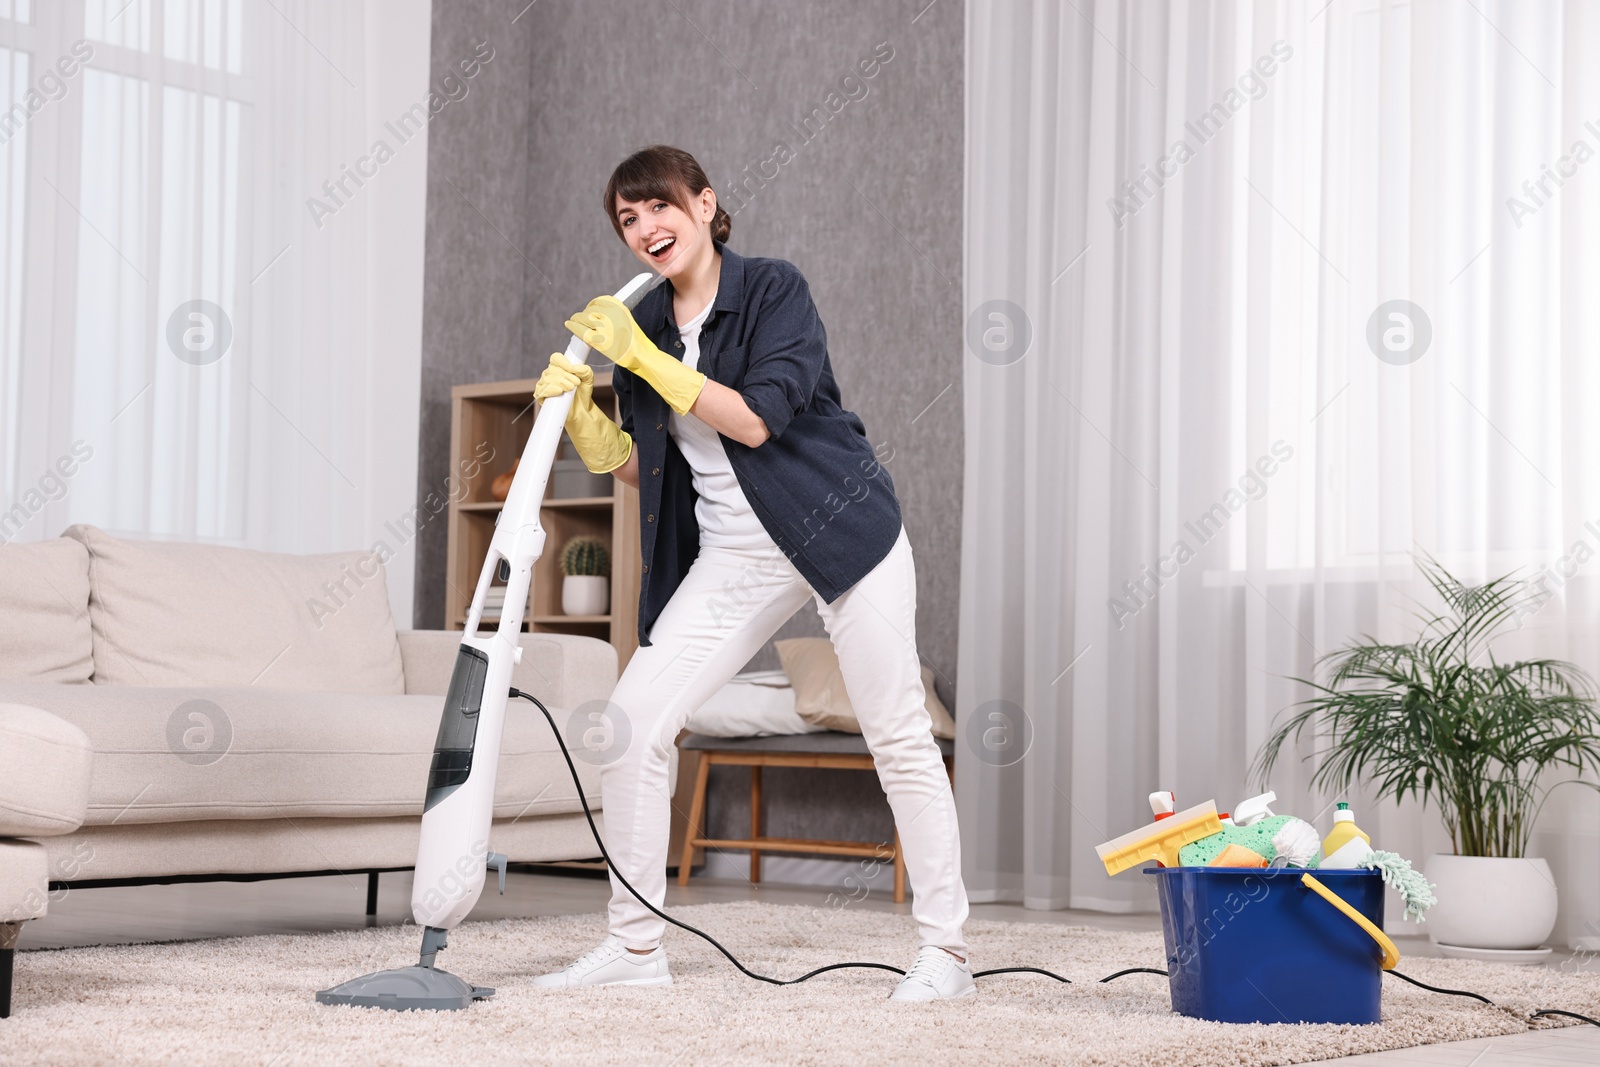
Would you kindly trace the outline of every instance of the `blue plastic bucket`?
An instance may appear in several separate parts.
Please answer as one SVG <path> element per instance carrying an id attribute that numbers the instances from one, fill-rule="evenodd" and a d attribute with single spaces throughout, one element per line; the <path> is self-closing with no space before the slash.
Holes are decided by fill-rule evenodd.
<path id="1" fill-rule="evenodd" d="M 1380 1022 L 1382 950 L 1373 935 L 1302 881 L 1302 870 L 1291 868 L 1146 867 L 1144 873 L 1157 879 L 1172 1007 L 1179 1014 L 1216 1021 L 1363 1024 Z M 1384 885 L 1377 870 L 1311 871 L 1320 882 L 1381 930 Z"/>

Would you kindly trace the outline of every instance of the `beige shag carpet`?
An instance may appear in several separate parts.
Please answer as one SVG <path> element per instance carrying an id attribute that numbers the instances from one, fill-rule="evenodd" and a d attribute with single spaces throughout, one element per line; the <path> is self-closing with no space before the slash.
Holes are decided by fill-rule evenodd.
<path id="1" fill-rule="evenodd" d="M 1503 1008 L 1430 993 L 1386 977 L 1381 1025 L 1358 1027 L 1318 1025 L 1222 1025 L 1172 1015 L 1164 977 L 1136 974 L 1102 986 L 1095 979 L 1127 966 L 1163 966 L 1161 936 L 1046 924 L 971 921 L 967 931 L 977 967 L 1038 964 L 1074 979 L 1069 987 L 1039 976 L 998 976 L 982 981 L 979 995 L 958 1002 L 905 1005 L 886 1002 L 896 976 L 867 970 L 829 974 L 797 987 L 775 988 L 742 978 L 704 943 L 682 931 L 669 931 L 668 947 L 676 983 L 671 988 L 604 988 L 571 992 L 534 990 L 526 978 L 563 965 L 604 936 L 598 914 L 466 924 L 454 932 L 439 965 L 498 994 L 462 1012 L 399 1012 L 318 1006 L 313 991 L 374 970 L 415 963 L 420 931 L 412 924 L 335 934 L 276 936 L 18 953 L 14 1017 L 0 1022 L 0 1064 L 473 1064 L 860 1064 L 974 1062 L 1128 1065 L 1278 1065 L 1437 1042 L 1524 1032 L 1530 1011 L 1547 1006 L 1600 1015 L 1600 975 L 1450 960 L 1406 959 L 1399 969 L 1430 984 L 1481 991 Z M 787 977 L 844 957 L 909 965 L 917 947 L 911 918 L 861 910 L 740 903 L 683 907 L 678 916 L 713 933 L 756 970 Z"/>

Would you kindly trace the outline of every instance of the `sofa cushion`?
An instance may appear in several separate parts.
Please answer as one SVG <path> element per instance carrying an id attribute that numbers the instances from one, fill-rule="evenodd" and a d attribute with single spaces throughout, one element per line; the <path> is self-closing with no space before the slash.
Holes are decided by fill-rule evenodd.
<path id="1" fill-rule="evenodd" d="M 420 815 L 442 707 L 440 697 L 294 692 L 259 688 L 157 688 L 0 683 L 0 699 L 40 707 L 81 728 L 94 748 L 94 772 L 88 788 L 86 826 L 206 820 Z M 496 818 L 581 811 L 566 765 L 541 713 L 530 703 L 515 700 L 508 705 L 496 789 Z M 592 732 L 587 714 L 592 705 L 580 705 L 578 720 L 568 727 L 568 711 L 551 708 L 571 746 Z M 599 761 L 576 760 L 590 803 L 598 804 Z M 327 857 L 330 870 L 341 865 L 340 857 Z M 0 728 L 0 751 L 10 743 Z"/>
<path id="2" fill-rule="evenodd" d="M 380 556 L 372 553 L 351 552 L 303 556 L 197 544 L 116 539 L 94 527 L 78 525 L 65 532 L 88 548 L 95 684 L 153 686 L 250 686 L 307 691 L 388 694 L 404 693 L 403 669 Z"/>
<path id="3" fill-rule="evenodd" d="M 60 538 L 51 541 L 0 544 L 0 680 L 76 683 L 88 682 L 93 672 L 92 639 L 89 611 L 90 589 L 88 551 L 74 539 Z"/>
<path id="4" fill-rule="evenodd" d="M 419 822 L 417 815 L 366 819 L 261 819 L 86 827 L 67 837 L 45 839 L 42 843 L 51 878 L 113 879 L 278 872 L 350 871 L 411 867 L 417 859 Z M 582 812 L 575 814 L 498 818 L 491 825 L 489 839 L 495 851 L 507 854 L 513 863 L 593 859 L 599 855 Z M 346 883 L 354 893 L 364 884 L 346 875 Z M 492 870 L 484 895 L 495 893 Z M 0 842 L 0 872 L 7 859 Z M 604 835 L 603 813 L 595 813 Z"/>
<path id="5" fill-rule="evenodd" d="M 84 730 L 44 710 L 23 704 L 0 703 L 0 837 L 32 837 L 67 834 L 83 824 L 89 797 L 93 752 Z M 74 692 L 88 691 L 89 687 L 38 686 Z"/>

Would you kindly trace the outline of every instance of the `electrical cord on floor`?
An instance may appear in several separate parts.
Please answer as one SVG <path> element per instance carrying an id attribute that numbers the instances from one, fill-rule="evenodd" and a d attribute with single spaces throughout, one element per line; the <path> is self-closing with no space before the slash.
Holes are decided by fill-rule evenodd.
<path id="1" fill-rule="evenodd" d="M 1558 1009 L 1542 1009 L 1530 1015 L 1530 1019 L 1535 1019 L 1545 1016 L 1562 1016 L 1576 1019 L 1588 1024 L 1600 1027 L 1600 1020 L 1581 1014 Z"/>
<path id="2" fill-rule="evenodd" d="M 1438 987 L 1427 984 L 1395 970 L 1389 970 L 1388 974 L 1429 991 L 1442 994 L 1471 998 L 1491 1007 L 1498 1007 L 1489 998 L 1474 992 Z M 1575 1019 L 1600 1028 L 1600 1020 L 1578 1013 L 1557 1009 L 1540 1009 L 1529 1016 L 1529 1021 L 1546 1016 L 1561 1016 Z"/>
<path id="3" fill-rule="evenodd" d="M 672 916 L 650 903 L 626 880 L 610 857 L 586 799 L 581 781 L 563 736 L 548 708 L 534 696 L 513 687 L 508 691 L 511 697 L 525 699 L 535 704 L 544 715 L 563 754 L 594 840 L 612 875 L 640 903 L 660 919 L 701 938 L 715 948 L 737 969 L 749 978 L 777 986 L 796 984 L 831 971 L 847 969 L 876 969 L 904 975 L 904 970 L 887 964 L 868 962 L 844 962 L 822 966 L 793 979 L 780 979 L 760 974 L 748 968 L 724 946 L 709 934 Z M 1002 974 L 1027 973 L 1044 975 L 1064 984 L 1072 984 L 1071 980 L 1048 970 L 1032 967 L 1003 967 L 974 972 L 973 979 Z M 1387 973 L 1431 992 L 1472 998 L 1492 1007 L 1494 1003 L 1480 994 L 1432 986 L 1391 969 Z M 1169 972 L 1156 968 L 1134 967 L 1117 971 L 1098 980 L 1104 984 L 1132 974 L 1148 973 L 1169 977 Z M 1569 1017 L 1600 1027 L 1600 1021 L 1577 1013 L 1556 1009 L 1545 1009 L 1534 1012 L 1529 1020 L 1551 1015 Z"/>
<path id="4" fill-rule="evenodd" d="M 973 978 L 985 977 L 993 975 L 1015 973 L 1032 973 L 1044 975 L 1064 984 L 1072 984 L 1070 980 L 1053 972 L 1039 968 L 1019 967 L 994 968 L 973 973 Z"/>
<path id="5" fill-rule="evenodd" d="M 665 922 L 698 936 L 715 948 L 737 969 L 749 978 L 779 986 L 799 983 L 829 971 L 858 968 L 883 970 L 904 975 L 904 970 L 887 964 L 864 962 L 838 963 L 818 968 L 796 978 L 784 980 L 763 975 L 749 969 L 724 946 L 709 934 L 666 913 L 649 902 L 627 881 L 609 855 L 596 825 L 575 766 L 562 734 L 549 710 L 536 697 L 512 687 L 509 696 L 523 698 L 535 704 L 545 716 L 565 758 L 593 837 L 613 877 L 648 910 Z"/>
<path id="6" fill-rule="evenodd" d="M 1135 967 L 1118 971 L 1099 980 L 1100 983 L 1106 983 L 1130 974 L 1141 973 L 1147 973 L 1160 975 L 1164 977 L 1170 977 L 1169 971 L 1153 968 Z"/>
<path id="7" fill-rule="evenodd" d="M 1432 992 L 1443 994 L 1472 998 L 1492 1007 L 1496 1006 L 1485 996 L 1474 992 L 1436 987 L 1420 981 L 1395 970 L 1391 970 L 1386 973 L 1411 984 Z"/>
<path id="8" fill-rule="evenodd" d="M 792 979 L 781 979 L 760 974 L 748 968 L 724 946 L 709 934 L 668 914 L 647 901 L 625 878 L 611 859 L 596 825 L 575 766 L 562 734 L 548 708 L 534 696 L 512 687 L 509 692 L 511 697 L 529 700 L 537 706 L 544 715 L 562 751 L 594 839 L 612 875 L 629 893 L 652 913 L 666 922 L 701 938 L 715 948 L 742 973 L 755 980 L 778 986 L 801 983 L 826 972 L 847 969 L 877 969 L 904 976 L 905 970 L 887 964 L 868 962 L 849 962 L 833 964 L 818 968 Z M 974 978 L 1006 973 L 1037 973 L 1070 985 L 1069 979 L 1044 969 L 1027 967 L 999 968 L 973 973 Z M 1108 981 L 1119 974 L 1103 979 Z"/>

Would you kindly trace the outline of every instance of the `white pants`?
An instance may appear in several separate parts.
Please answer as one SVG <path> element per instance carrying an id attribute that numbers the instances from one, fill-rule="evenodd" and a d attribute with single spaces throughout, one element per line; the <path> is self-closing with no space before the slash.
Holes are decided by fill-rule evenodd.
<path id="1" fill-rule="evenodd" d="M 658 908 L 665 900 L 670 807 L 669 753 L 690 715 L 750 660 L 810 596 L 814 598 L 840 662 L 842 674 L 896 821 L 922 943 L 966 955 L 962 929 L 969 907 L 961 877 L 956 808 L 940 751 L 931 733 L 915 640 L 915 574 L 911 547 L 903 528 L 893 549 L 870 573 L 831 604 L 824 603 L 774 543 L 758 549 L 704 547 L 654 625 L 649 646 L 637 649 L 620 679 L 611 701 L 626 719 L 630 740 L 620 757 L 603 768 L 601 780 L 606 842 L 614 863 L 626 879 Z M 609 929 L 628 948 L 647 950 L 659 944 L 666 925 L 641 905 L 613 877 Z"/>

